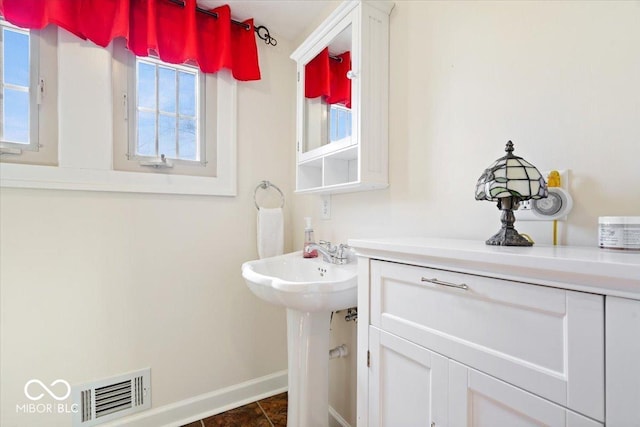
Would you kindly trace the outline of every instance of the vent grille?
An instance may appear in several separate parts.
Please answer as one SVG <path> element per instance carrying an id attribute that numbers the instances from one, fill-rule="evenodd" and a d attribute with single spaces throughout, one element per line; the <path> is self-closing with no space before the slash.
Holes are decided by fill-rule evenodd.
<path id="1" fill-rule="evenodd" d="M 92 407 L 91 390 L 85 390 L 81 392 L 82 422 L 88 421 L 92 419 Z"/>
<path id="2" fill-rule="evenodd" d="M 127 409 L 132 407 L 132 380 L 115 384 L 95 389 L 95 396 L 96 418 L 97 418 Z"/>
<path id="3" fill-rule="evenodd" d="M 120 418 L 150 408 L 151 399 L 150 378 L 150 368 L 116 377 L 87 384 L 74 388 L 74 401 L 78 406 L 78 410 L 74 416 L 73 427 L 88 427 L 98 425 L 114 419 Z"/>
<path id="4" fill-rule="evenodd" d="M 137 406 L 143 405 L 144 401 L 144 396 L 143 377 L 136 377 L 134 380 L 134 387 L 133 385 L 134 393 L 134 404 Z"/>

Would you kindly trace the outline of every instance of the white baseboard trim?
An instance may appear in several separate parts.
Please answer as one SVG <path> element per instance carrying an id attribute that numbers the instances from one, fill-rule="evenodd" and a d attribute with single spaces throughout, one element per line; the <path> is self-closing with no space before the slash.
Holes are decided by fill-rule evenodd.
<path id="1" fill-rule="evenodd" d="M 194 397 L 156 408 L 125 418 L 117 420 L 117 422 L 104 424 L 103 427 L 113 427 L 117 426 L 130 427 L 177 427 L 259 400 L 287 391 L 287 370 L 275 373 Z"/>
<path id="2" fill-rule="evenodd" d="M 349 423 L 336 411 L 333 407 L 329 406 L 329 426 L 332 427 L 351 427 Z"/>

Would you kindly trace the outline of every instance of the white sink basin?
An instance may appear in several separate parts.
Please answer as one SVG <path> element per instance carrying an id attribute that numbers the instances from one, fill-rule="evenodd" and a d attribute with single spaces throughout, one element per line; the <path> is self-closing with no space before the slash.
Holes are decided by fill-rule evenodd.
<path id="1" fill-rule="evenodd" d="M 287 427 L 311 426 L 316 427 L 328 427 L 328 381 L 329 335 L 331 312 L 357 306 L 357 266 L 355 262 L 343 265 L 330 264 L 319 258 L 303 258 L 301 251 L 279 256 L 246 262 L 242 266 L 242 275 L 251 291 L 260 298 L 272 304 L 287 307 L 288 363 L 288 394 Z"/>
<path id="2" fill-rule="evenodd" d="M 330 311 L 341 310 L 356 306 L 357 302 L 357 264 L 353 263 L 342 265 L 331 264 L 319 258 L 303 258 L 301 251 L 279 256 L 246 262 L 242 266 L 242 274 L 250 290 L 258 297 L 270 303 L 305 312 Z"/>

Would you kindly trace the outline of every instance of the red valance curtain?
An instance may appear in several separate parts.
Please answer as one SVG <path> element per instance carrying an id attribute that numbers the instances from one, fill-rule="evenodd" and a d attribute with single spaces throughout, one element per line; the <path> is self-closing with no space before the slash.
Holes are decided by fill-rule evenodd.
<path id="1" fill-rule="evenodd" d="M 0 12 L 9 23 L 25 28 L 40 29 L 50 24 L 56 25 L 83 39 L 87 39 L 105 48 L 115 37 L 126 37 L 128 48 L 138 56 L 147 56 L 153 51 L 165 62 L 179 64 L 194 60 L 204 73 L 214 73 L 223 68 L 229 69 L 237 80 L 248 81 L 261 79 L 252 18 L 244 22 L 249 29 L 231 23 L 230 7 L 226 5 L 211 10 L 219 15 L 217 19 L 196 11 L 196 0 L 184 0 L 184 8 L 167 0 L 0 0 Z"/>
<path id="2" fill-rule="evenodd" d="M 326 102 L 330 104 L 342 104 L 349 108 L 351 107 L 351 82 L 347 75 L 351 68 L 350 52 L 348 51 L 331 58 L 327 47 L 305 66 L 305 95 L 308 99 L 323 96 Z"/>

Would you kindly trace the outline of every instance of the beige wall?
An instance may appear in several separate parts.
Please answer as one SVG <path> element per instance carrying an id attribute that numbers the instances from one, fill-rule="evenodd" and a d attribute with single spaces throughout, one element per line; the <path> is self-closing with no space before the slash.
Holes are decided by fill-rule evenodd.
<path id="1" fill-rule="evenodd" d="M 238 197 L 219 197 L 9 189 L 0 190 L 0 342 L 1 410 L 0 426 L 69 426 L 71 421 L 63 415 L 17 415 L 15 404 L 27 403 L 22 388 L 29 379 L 37 378 L 48 384 L 60 377 L 74 384 L 107 377 L 145 367 L 152 367 L 153 405 L 158 407 L 286 369 L 286 327 L 284 310 L 264 303 L 250 293 L 241 276 L 240 263 L 257 257 L 255 233 L 256 210 L 253 204 L 253 189 L 265 178 L 280 186 L 290 199 L 291 194 L 294 128 L 295 66 L 288 57 L 292 48 L 283 39 L 275 49 L 259 43 L 263 80 L 238 85 Z M 110 54 L 98 52 L 96 47 L 64 36 L 60 51 L 62 64 L 69 60 L 64 40 L 83 46 L 73 48 L 73 53 L 85 56 L 87 67 L 60 78 L 72 79 L 74 86 L 85 88 L 93 96 L 79 97 L 69 91 L 60 93 L 61 104 L 82 106 L 81 120 L 66 107 L 61 112 L 61 143 L 84 138 L 107 138 L 111 136 L 110 97 Z M 290 249 L 290 235 L 287 231 L 285 249 Z M 101 113 L 90 114 L 92 107 Z"/>
<path id="2" fill-rule="evenodd" d="M 354 237 L 427 236 L 485 240 L 500 228 L 499 213 L 494 203 L 474 201 L 474 185 L 486 166 L 502 155 L 505 143 L 512 138 L 519 154 L 543 170 L 556 168 L 570 169 L 574 207 L 567 223 L 560 225 L 562 244 L 596 246 L 598 215 L 640 215 L 640 2 L 522 2 L 475 2 L 396 1 L 391 15 L 390 38 L 390 187 L 386 190 L 332 196 L 332 220 L 320 221 L 320 204 L 318 196 L 297 196 L 293 220 L 295 245 L 302 240 L 303 216 L 314 216 L 316 238 L 342 242 Z M 539 244 L 551 244 L 551 223 L 516 222 L 517 230 L 530 234 Z M 335 392 L 329 401 L 352 424 L 355 420 L 355 403 Z M 334 369 L 332 383 L 344 380 L 342 370 Z"/>

